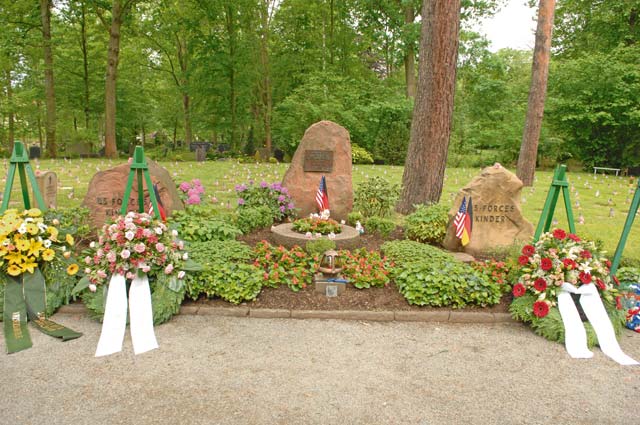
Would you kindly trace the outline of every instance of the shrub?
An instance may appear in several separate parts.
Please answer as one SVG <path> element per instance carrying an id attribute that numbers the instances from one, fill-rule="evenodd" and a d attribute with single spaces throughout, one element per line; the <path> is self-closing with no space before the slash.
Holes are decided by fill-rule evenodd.
<path id="1" fill-rule="evenodd" d="M 194 179 L 190 182 L 183 181 L 178 187 L 180 196 L 183 201 L 188 205 L 198 205 L 202 203 L 201 197 L 205 190 L 199 179 Z"/>
<path id="2" fill-rule="evenodd" d="M 495 304 L 499 302 L 501 295 L 500 287 L 467 265 L 452 258 L 445 260 L 416 261 L 405 263 L 400 267 L 400 271 L 395 273 L 395 282 L 400 292 L 410 304 L 426 306 L 462 308 L 469 304 L 484 306 Z"/>
<path id="3" fill-rule="evenodd" d="M 187 206 L 185 210 L 177 210 L 172 213 L 167 222 L 177 230 L 181 238 L 187 241 L 207 241 L 235 239 L 237 236 L 242 234 L 241 230 L 233 224 L 233 220 L 228 216 L 218 214 L 213 208 L 194 205 Z"/>
<path id="4" fill-rule="evenodd" d="M 242 232 L 246 234 L 256 229 L 268 227 L 273 224 L 273 217 L 271 209 L 265 205 L 260 205 L 260 206 L 241 208 L 238 210 L 237 225 Z"/>
<path id="5" fill-rule="evenodd" d="M 275 247 L 263 240 L 254 247 L 254 265 L 260 267 L 263 271 L 263 286 L 276 287 L 286 282 L 290 289 L 296 292 L 312 283 L 313 275 L 317 269 L 317 265 L 319 260 L 318 256 L 307 255 L 303 249 L 297 246 L 289 250 L 281 246 Z"/>
<path id="6" fill-rule="evenodd" d="M 375 216 L 382 217 L 388 216 L 391 212 L 400 194 L 400 189 L 398 185 L 393 185 L 387 180 L 382 177 L 376 176 L 367 180 L 359 185 L 355 192 L 354 203 L 354 208 L 362 213 L 366 217 L 371 217 Z"/>
<path id="7" fill-rule="evenodd" d="M 215 295 L 231 303 L 238 304 L 244 301 L 254 300 L 262 290 L 263 274 L 261 269 L 252 265 L 241 263 L 226 262 L 210 270 L 209 274 L 212 280 L 210 286 L 212 290 L 212 294 L 207 295 Z"/>
<path id="8" fill-rule="evenodd" d="M 336 243 L 332 240 L 322 238 L 324 239 L 319 239 L 308 241 L 305 246 L 305 251 L 312 256 L 316 255 L 320 257 L 328 250 L 336 249 Z"/>
<path id="9" fill-rule="evenodd" d="M 369 153 L 366 149 L 361 147 L 356 144 L 351 144 L 352 152 L 352 164 L 374 164 L 374 159 L 371 153 Z"/>
<path id="10" fill-rule="evenodd" d="M 238 209 L 266 206 L 271 210 L 273 220 L 281 222 L 288 218 L 292 218 L 296 216 L 295 207 L 288 193 L 288 190 L 279 183 L 269 184 L 263 180 L 258 186 L 254 185 L 252 181 L 247 185 L 237 185 L 235 189 L 238 196 Z"/>
<path id="11" fill-rule="evenodd" d="M 366 221 L 366 225 L 369 232 L 378 232 L 382 237 L 387 237 L 395 230 L 396 226 L 394 221 L 386 218 L 376 217 L 371 217 Z"/>
<path id="12" fill-rule="evenodd" d="M 350 213 L 349 213 L 347 217 L 347 223 L 351 226 L 355 226 L 358 221 L 363 222 L 364 218 L 363 214 L 358 211 L 354 211 Z"/>
<path id="13" fill-rule="evenodd" d="M 388 285 L 389 281 L 389 270 L 392 265 L 385 257 L 381 257 L 380 253 L 375 251 L 367 251 L 365 248 L 352 251 L 344 250 L 338 251 L 343 263 L 342 274 L 348 278 L 351 284 L 360 289 L 374 287 L 383 287 Z"/>
<path id="14" fill-rule="evenodd" d="M 442 204 L 434 204 L 430 205 L 421 205 L 417 206 L 416 210 L 406 218 L 406 233 L 408 238 L 412 240 L 439 245 L 441 244 L 446 234 L 447 226 L 449 221 L 448 212 L 448 207 Z"/>
<path id="15" fill-rule="evenodd" d="M 401 241 L 389 241 L 384 243 L 381 247 L 381 251 L 391 260 L 398 265 L 411 262 L 420 261 L 441 261 L 453 261 L 454 259 L 451 255 L 435 247 L 419 242 L 407 240 Z"/>

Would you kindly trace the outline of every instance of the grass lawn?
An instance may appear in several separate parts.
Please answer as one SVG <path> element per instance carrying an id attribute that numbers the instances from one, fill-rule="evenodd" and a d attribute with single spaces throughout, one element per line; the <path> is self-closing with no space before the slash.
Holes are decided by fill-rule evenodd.
<path id="1" fill-rule="evenodd" d="M 567 174 L 571 189 L 571 198 L 578 234 L 582 237 L 602 240 L 607 251 L 612 258 L 618 243 L 634 192 L 638 184 L 635 178 L 606 175 L 595 176 L 589 173 L 571 171 Z M 234 208 L 236 204 L 235 185 L 252 181 L 258 183 L 263 180 L 269 183 L 280 181 L 288 168 L 288 164 L 241 164 L 234 161 L 180 162 L 160 162 L 172 175 L 176 184 L 198 178 L 203 182 L 207 201 L 219 209 Z M 96 172 L 118 165 L 126 161 L 111 161 L 103 159 L 93 159 L 32 161 L 32 168 L 55 171 L 59 180 L 58 203 L 60 207 L 76 207 L 80 205 L 87 191 L 89 181 Z M 536 226 L 552 179 L 552 171 L 537 171 L 535 186 L 522 190 L 522 206 L 525 217 Z M 441 202 L 450 205 L 457 191 L 479 173 L 481 169 L 459 168 L 447 168 Z M 355 165 L 353 171 L 354 188 L 369 177 L 380 176 L 400 185 L 403 168 L 395 166 Z M 625 246 L 624 257 L 640 260 L 640 220 L 636 220 Z M 560 198 L 555 215 L 558 221 L 558 227 L 568 228 L 563 204 Z M 11 203 L 21 206 L 18 179 L 15 180 Z M 2 173 L 2 183 L 4 187 L 8 167 L 8 159 L 4 159 Z M 577 223 L 579 215 L 584 218 L 584 224 Z"/>

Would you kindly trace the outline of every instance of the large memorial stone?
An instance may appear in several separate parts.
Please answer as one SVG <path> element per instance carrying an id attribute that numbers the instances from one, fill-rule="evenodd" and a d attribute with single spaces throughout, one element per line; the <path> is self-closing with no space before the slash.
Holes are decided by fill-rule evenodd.
<path id="1" fill-rule="evenodd" d="M 100 227 L 110 218 L 120 214 L 126 185 L 130 170 L 129 164 L 122 165 L 96 173 L 90 181 L 88 191 L 83 201 L 82 205 L 90 210 L 93 227 Z M 161 201 L 167 214 L 170 215 L 172 211 L 184 208 L 175 185 L 168 171 L 151 160 L 147 158 L 148 167 L 152 182 L 158 186 Z M 135 177 L 128 205 L 128 211 L 138 211 L 137 177 Z M 143 186 L 145 190 L 145 208 L 148 212 L 150 202 L 145 181 Z"/>
<path id="2" fill-rule="evenodd" d="M 56 173 L 51 171 L 45 171 L 36 173 L 36 181 L 40 192 L 43 198 L 45 206 L 48 208 L 57 208 L 57 191 L 58 179 Z M 35 193 L 32 198 L 35 202 Z"/>
<path id="3" fill-rule="evenodd" d="M 523 217 L 520 205 L 520 196 L 523 185 L 517 176 L 500 165 L 500 163 L 486 168 L 468 184 L 460 190 L 449 213 L 450 223 L 443 243 L 444 247 L 452 251 L 463 251 L 473 255 L 481 255 L 493 249 L 510 245 L 517 241 L 529 241 L 534 235 L 534 226 Z M 463 248 L 460 241 L 455 235 L 455 229 L 452 222 L 460 207 L 463 197 L 472 198 L 472 232 L 470 242 Z"/>
<path id="4" fill-rule="evenodd" d="M 353 206 L 352 163 L 350 137 L 348 131 L 341 126 L 330 121 L 320 121 L 307 129 L 292 159 L 290 166 L 283 179 L 282 185 L 287 188 L 293 201 L 301 216 L 307 216 L 311 213 L 317 213 L 318 209 L 315 199 L 322 175 L 326 177 L 327 189 L 331 214 L 332 218 L 338 220 L 346 219 Z"/>

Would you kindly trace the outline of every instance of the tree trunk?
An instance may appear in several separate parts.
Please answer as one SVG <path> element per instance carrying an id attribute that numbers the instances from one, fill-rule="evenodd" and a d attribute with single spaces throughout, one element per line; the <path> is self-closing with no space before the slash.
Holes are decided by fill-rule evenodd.
<path id="1" fill-rule="evenodd" d="M 528 101 L 528 107 L 517 167 L 517 176 L 525 186 L 532 186 L 534 178 L 538 145 L 544 110 L 547 86 L 548 71 L 555 4 L 555 0 L 540 0 L 533 61 L 532 66 L 532 77 Z"/>
<path id="2" fill-rule="evenodd" d="M 410 98 L 415 98 L 416 90 L 415 60 L 415 55 L 413 43 L 408 43 L 405 54 L 404 62 L 406 87 L 406 96 Z M 414 22 L 415 16 L 414 10 L 412 4 L 406 4 L 404 12 L 406 25 L 410 25 Z"/>
<path id="3" fill-rule="evenodd" d="M 260 11 L 261 16 L 260 55 L 263 75 L 262 76 L 262 91 L 263 113 L 264 137 L 265 137 L 264 144 L 265 148 L 271 152 L 272 147 L 271 120 L 273 106 L 271 81 L 270 72 L 269 47 L 269 34 L 270 30 L 269 13 L 269 7 L 272 0 L 262 0 Z"/>
<path id="4" fill-rule="evenodd" d="M 187 92 L 188 88 L 187 74 L 188 68 L 188 54 L 186 40 L 176 35 L 176 47 L 178 60 L 181 72 L 178 81 L 178 86 L 182 93 L 185 136 L 185 143 L 188 147 L 191 143 L 193 138 L 192 133 L 192 126 L 190 108 L 190 94 Z"/>
<path id="5" fill-rule="evenodd" d="M 123 5 L 121 0 L 113 0 L 111 18 L 111 24 L 109 30 L 109 42 L 107 56 L 107 62 L 105 86 L 105 156 L 109 158 L 113 158 L 117 157 L 116 129 L 116 91 L 117 73 L 122 22 L 127 8 L 132 2 L 130 1 Z"/>
<path id="6" fill-rule="evenodd" d="M 53 68 L 53 57 L 51 45 L 51 12 L 52 0 L 40 0 L 40 6 L 42 26 L 44 55 L 44 76 L 46 112 L 45 126 L 46 128 L 46 145 L 47 153 L 50 158 L 55 158 L 57 153 L 56 144 L 56 109 Z"/>
<path id="7" fill-rule="evenodd" d="M 15 140 L 15 124 L 13 101 L 12 80 L 11 76 L 11 72 L 8 68 L 6 71 L 7 87 L 7 100 L 8 108 L 7 112 L 8 126 L 8 135 L 9 151 L 12 152 Z M 38 117 L 39 120 L 39 114 Z"/>
<path id="8" fill-rule="evenodd" d="M 441 195 L 453 114 L 457 57 L 459 38 L 460 14 L 460 0 L 439 1 L 435 0 L 425 0 L 423 5 L 418 83 L 411 129 L 411 136 L 407 154 L 403 176 L 403 191 L 396 211 L 405 214 L 410 213 L 416 204 L 438 202 Z"/>
<path id="9" fill-rule="evenodd" d="M 83 74 L 84 96 L 83 101 L 84 103 L 85 129 L 89 129 L 90 106 L 89 99 L 89 83 L 88 60 L 87 33 L 86 35 L 86 10 L 87 8 L 86 3 L 83 0 L 81 12 L 81 45 L 83 60 Z"/>
<path id="10" fill-rule="evenodd" d="M 234 151 L 238 151 L 237 130 L 237 99 L 235 75 L 236 45 L 236 37 L 235 12 L 231 4 L 226 7 L 226 21 L 229 40 L 229 95 L 231 118 L 231 131 L 230 138 L 231 145 Z"/>

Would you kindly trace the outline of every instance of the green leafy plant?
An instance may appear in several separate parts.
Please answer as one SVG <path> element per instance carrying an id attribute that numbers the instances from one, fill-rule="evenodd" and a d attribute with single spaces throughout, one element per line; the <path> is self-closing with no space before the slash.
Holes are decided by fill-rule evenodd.
<path id="1" fill-rule="evenodd" d="M 449 221 L 448 212 L 448 207 L 442 204 L 434 204 L 430 205 L 417 205 L 415 212 L 406 217 L 406 233 L 408 238 L 415 241 L 429 243 L 438 245 L 441 244 L 446 234 L 446 228 Z"/>
<path id="2" fill-rule="evenodd" d="M 181 237 L 186 241 L 209 241 L 234 239 L 243 233 L 237 226 L 233 224 L 234 220 L 228 215 L 220 214 L 208 206 L 192 205 L 183 210 L 174 211 L 168 220 L 169 225 L 176 229 Z"/>
<path id="3" fill-rule="evenodd" d="M 390 214 L 400 194 L 400 187 L 396 184 L 392 184 L 384 178 L 379 176 L 374 176 L 359 185 L 355 192 L 354 201 L 354 208 L 362 213 L 366 217 L 386 217 Z"/>
<path id="4" fill-rule="evenodd" d="M 395 230 L 396 226 L 395 222 L 393 220 L 374 216 L 368 219 L 365 224 L 368 232 L 377 232 L 382 236 L 386 238 Z"/>
<path id="5" fill-rule="evenodd" d="M 272 212 L 268 206 L 260 205 L 261 206 L 241 208 L 238 210 L 237 223 L 238 228 L 245 234 L 252 232 L 254 230 L 271 226 L 273 223 L 273 217 Z"/>
<path id="6" fill-rule="evenodd" d="M 75 242 L 80 247 L 86 246 L 91 236 L 90 217 L 90 209 L 83 207 L 76 208 L 67 208 L 49 209 L 43 215 L 46 222 L 54 223 L 59 222 L 58 229 L 64 234 L 70 234 L 74 236 Z"/>
<path id="7" fill-rule="evenodd" d="M 356 224 L 359 220 L 362 224 L 364 222 L 364 218 L 363 214 L 358 211 L 353 211 L 348 214 L 347 219 L 347 223 L 351 226 L 356 226 Z"/>
<path id="8" fill-rule="evenodd" d="M 467 265 L 452 258 L 445 260 L 416 261 L 403 264 L 395 275 L 395 282 L 400 292 L 410 304 L 426 306 L 461 308 L 471 304 L 481 306 L 493 305 L 499 302 L 501 294 L 499 286 L 488 279 L 482 274 L 477 272 Z"/>
<path id="9" fill-rule="evenodd" d="M 328 250 L 334 250 L 336 247 L 336 243 L 329 239 L 318 239 L 309 241 L 305 245 L 305 249 L 307 253 L 313 256 L 316 255 L 320 256 Z"/>
<path id="10" fill-rule="evenodd" d="M 342 232 L 342 228 L 339 222 L 332 219 L 325 219 L 317 217 L 309 217 L 295 220 L 292 227 L 294 231 L 305 234 L 309 232 L 314 235 L 318 233 L 325 235 L 332 233 L 337 234 Z"/>
<path id="11" fill-rule="evenodd" d="M 500 261 L 493 259 L 473 262 L 469 265 L 494 283 L 498 285 L 503 293 L 507 293 L 511 291 L 510 278 L 515 265 L 512 261 Z"/>
<path id="12" fill-rule="evenodd" d="M 351 144 L 352 154 L 352 164 L 373 164 L 374 160 L 373 155 L 363 148 L 356 144 Z"/>
<path id="13" fill-rule="evenodd" d="M 263 240 L 254 247 L 254 265 L 261 268 L 263 272 L 263 286 L 273 287 L 277 287 L 284 283 L 288 285 L 290 289 L 296 292 L 312 283 L 313 279 L 313 275 L 317 269 L 319 258 L 317 255 L 309 255 L 301 248 L 296 246 L 289 250 L 282 246 L 274 246 Z"/>
<path id="14" fill-rule="evenodd" d="M 355 287 L 360 289 L 374 287 L 383 287 L 389 285 L 389 269 L 394 265 L 376 251 L 369 251 L 362 248 L 351 251 L 345 250 L 339 250 L 339 255 L 342 260 L 342 273 Z"/>
<path id="15" fill-rule="evenodd" d="M 381 247 L 382 252 L 397 265 L 418 261 L 436 261 L 450 261 L 453 257 L 442 250 L 427 244 L 409 240 L 400 240 L 396 241 L 386 241 Z"/>
<path id="16" fill-rule="evenodd" d="M 219 265 L 215 268 L 210 270 L 212 295 L 218 296 L 226 301 L 236 304 L 246 301 L 254 300 L 262 290 L 263 274 L 260 268 L 248 264 L 227 262 Z"/>

